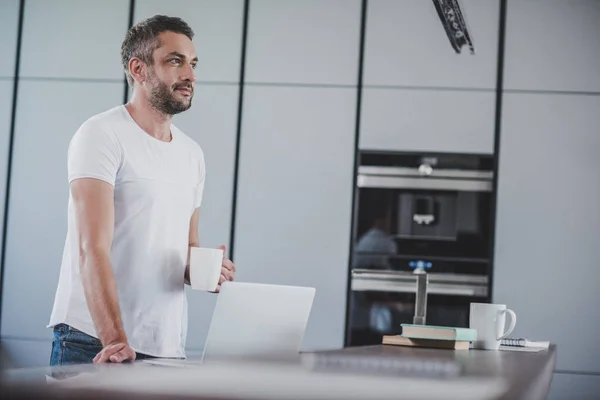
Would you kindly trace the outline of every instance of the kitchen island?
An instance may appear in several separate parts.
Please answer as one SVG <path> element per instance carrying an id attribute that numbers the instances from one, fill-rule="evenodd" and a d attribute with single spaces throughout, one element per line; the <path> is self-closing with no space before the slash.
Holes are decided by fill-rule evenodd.
<path id="1" fill-rule="evenodd" d="M 556 361 L 556 349 L 553 345 L 548 349 L 537 352 L 512 351 L 444 350 L 381 345 L 377 346 L 351 347 L 346 349 L 303 353 L 293 359 L 237 359 L 213 360 L 202 363 L 194 357 L 184 360 L 145 360 L 126 364 L 80 365 L 2 371 L 2 399 L 23 397 L 53 399 L 63 398 L 162 399 L 361 399 L 454 399 L 544 399 L 548 394 Z"/>

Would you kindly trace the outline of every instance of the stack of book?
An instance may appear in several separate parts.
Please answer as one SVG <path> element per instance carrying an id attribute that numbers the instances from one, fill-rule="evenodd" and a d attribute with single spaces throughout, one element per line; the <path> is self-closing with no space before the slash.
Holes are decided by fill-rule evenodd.
<path id="1" fill-rule="evenodd" d="M 462 350 L 469 350 L 471 342 L 477 340 L 477 331 L 473 329 L 465 328 L 425 325 L 402 324 L 402 335 L 384 335 L 382 343 L 385 345 L 393 345 L 436 348 Z"/>

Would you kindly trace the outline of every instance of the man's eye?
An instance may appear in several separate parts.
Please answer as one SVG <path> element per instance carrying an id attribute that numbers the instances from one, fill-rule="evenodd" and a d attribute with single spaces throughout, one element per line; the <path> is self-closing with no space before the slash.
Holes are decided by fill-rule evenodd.
<path id="1" fill-rule="evenodd" d="M 195 62 L 193 65 L 192 63 L 192 68 L 195 70 L 197 66 L 197 65 Z"/>
<path id="2" fill-rule="evenodd" d="M 180 60 L 178 59 L 172 59 L 169 61 L 171 64 L 178 65 L 180 64 Z"/>

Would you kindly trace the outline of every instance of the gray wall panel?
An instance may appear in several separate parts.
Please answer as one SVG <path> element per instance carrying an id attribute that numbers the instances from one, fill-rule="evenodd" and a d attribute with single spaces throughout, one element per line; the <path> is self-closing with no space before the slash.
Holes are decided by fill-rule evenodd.
<path id="1" fill-rule="evenodd" d="M 505 89 L 588 91 L 600 92 L 600 0 L 527 0 L 527 1 L 507 1 L 507 16 L 505 62 Z"/>
<path id="2" fill-rule="evenodd" d="M 568 399 L 587 400 L 598 399 L 600 392 L 600 376 L 596 375 L 578 375 L 559 373 L 555 373 L 552 382 L 550 392 L 548 396 L 548 400 L 563 400 Z"/>
<path id="3" fill-rule="evenodd" d="M 52 340 L 24 340 L 12 339 L 2 339 L 0 343 L 2 350 L 3 361 L 6 368 L 29 368 L 44 367 L 49 365 L 52 345 Z M 42 379 L 34 383 L 46 384 L 43 373 L 37 375 Z"/>
<path id="4" fill-rule="evenodd" d="M 13 80 L 0 80 L 0 224 L 4 224 L 4 215 L 6 192 L 6 182 L 8 170 L 8 150 L 10 134 L 11 122 L 13 91 Z M 3 235 L 3 225 L 0 225 L 0 255 L 2 251 Z"/>
<path id="5" fill-rule="evenodd" d="M 0 45 L 3 50 L 3 54 L 0 58 L 0 77 L 14 77 L 18 28 L 19 12 L 19 0 L 2 0 L 0 16 Z"/>
<path id="6" fill-rule="evenodd" d="M 71 0 L 26 0 L 25 5 L 20 70 L 20 75 L 28 77 L 122 79 L 124 75 L 120 59 L 121 44 L 126 33 L 129 16 L 129 2 L 120 0 L 87 1 Z"/>
<path id="7" fill-rule="evenodd" d="M 506 304 L 516 312 L 518 320 L 513 336 L 552 341 L 558 345 L 557 369 L 576 371 L 600 372 L 600 345 L 596 337 L 600 329 L 600 292 L 597 287 L 600 279 L 598 238 L 600 234 L 600 182 L 598 178 L 600 139 L 597 128 L 600 124 L 600 96 L 543 95 L 539 94 L 505 94 L 504 101 L 500 155 L 494 284 L 494 301 Z"/>
<path id="8" fill-rule="evenodd" d="M 247 87 L 244 96 L 244 113 L 241 148 L 235 254 L 239 281 L 316 287 L 316 295 L 304 342 L 304 349 L 325 348 L 338 348 L 343 345 L 346 299 L 346 287 L 348 266 L 354 148 L 354 118 L 356 103 L 356 91 L 351 89 L 334 88 Z"/>
<path id="9" fill-rule="evenodd" d="M 460 54 L 456 54 L 447 37 L 432 1 L 419 0 L 369 0 L 368 5 L 365 46 L 364 85 L 393 85 L 482 88 L 495 89 L 496 83 L 499 13 L 499 0 L 463 0 L 459 2 L 475 49 L 474 56 L 465 46 Z"/>
<path id="10" fill-rule="evenodd" d="M 67 165 L 67 155 L 68 143 L 80 124 L 90 117 L 120 104 L 123 91 L 123 83 L 43 82 L 21 81 L 19 87 L 9 211 L 6 260 L 4 272 L 1 331 L 2 336 L 45 338 L 51 338 L 51 331 L 46 328 L 51 311 L 58 279 L 66 233 L 68 192 Z"/>
<path id="11" fill-rule="evenodd" d="M 250 4 L 247 53 L 245 78 L 247 82 L 278 82 L 308 84 L 334 84 L 357 85 L 360 21 L 360 0 L 331 0 L 325 1 L 315 0 L 293 1 L 263 0 L 252 0 Z"/>
<path id="12" fill-rule="evenodd" d="M 425 151 L 493 154 L 494 149 L 495 92 L 463 91 L 447 91 L 394 89 L 386 88 L 364 88 L 363 93 L 359 148 L 366 149 L 409 151 Z"/>

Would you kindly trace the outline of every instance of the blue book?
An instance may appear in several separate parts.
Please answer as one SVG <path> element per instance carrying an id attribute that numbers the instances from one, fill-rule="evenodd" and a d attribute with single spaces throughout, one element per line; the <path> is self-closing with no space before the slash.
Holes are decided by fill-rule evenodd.
<path id="1" fill-rule="evenodd" d="M 442 326 L 425 325 L 401 324 L 402 328 L 402 334 L 401 336 L 414 339 L 428 339 L 441 340 L 464 341 L 475 341 L 477 338 L 477 331 L 469 328 L 465 328 Z"/>

